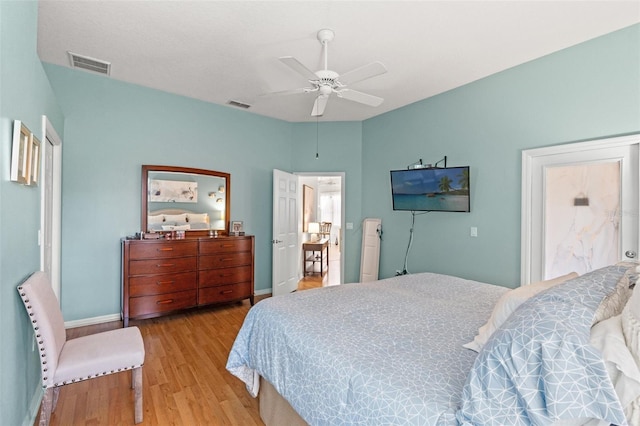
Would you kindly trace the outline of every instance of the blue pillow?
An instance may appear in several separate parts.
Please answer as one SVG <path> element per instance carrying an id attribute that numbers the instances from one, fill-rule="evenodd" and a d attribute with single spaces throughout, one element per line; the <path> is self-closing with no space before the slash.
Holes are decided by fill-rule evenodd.
<path id="1" fill-rule="evenodd" d="M 589 273 L 561 284 L 537 295 L 522 304 L 492 336 L 477 356 L 464 388 L 460 408 L 456 415 L 460 424 L 513 425 L 548 424 L 560 419 L 600 419 L 619 425 L 626 425 L 626 419 L 600 354 L 589 342 L 591 327 L 595 312 L 603 299 L 614 290 L 618 281 L 629 267 L 613 265 Z"/>

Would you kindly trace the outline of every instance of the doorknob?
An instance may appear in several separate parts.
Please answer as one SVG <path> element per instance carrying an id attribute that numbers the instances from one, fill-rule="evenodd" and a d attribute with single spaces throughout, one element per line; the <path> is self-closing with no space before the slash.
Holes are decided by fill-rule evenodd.
<path id="1" fill-rule="evenodd" d="M 637 253 L 636 252 L 632 250 L 629 250 L 625 252 L 625 256 L 628 258 L 632 259 L 636 257 Z"/>
<path id="2" fill-rule="evenodd" d="M 276 244 L 284 242 L 280 240 L 275 239 L 277 240 L 272 240 L 272 244 Z"/>

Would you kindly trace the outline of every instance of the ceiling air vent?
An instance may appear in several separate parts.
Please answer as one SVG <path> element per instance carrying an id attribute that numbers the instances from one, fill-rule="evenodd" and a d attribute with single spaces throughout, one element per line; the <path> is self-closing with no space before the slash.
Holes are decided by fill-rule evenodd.
<path id="1" fill-rule="evenodd" d="M 243 103 L 238 101 L 231 100 L 226 103 L 229 105 L 240 108 L 247 109 L 251 107 L 251 105 Z"/>
<path id="2" fill-rule="evenodd" d="M 85 56 L 79 55 L 69 51 L 68 53 L 70 58 L 72 68 L 78 68 L 106 75 L 110 75 L 110 69 L 111 63 L 97 59 Z"/>

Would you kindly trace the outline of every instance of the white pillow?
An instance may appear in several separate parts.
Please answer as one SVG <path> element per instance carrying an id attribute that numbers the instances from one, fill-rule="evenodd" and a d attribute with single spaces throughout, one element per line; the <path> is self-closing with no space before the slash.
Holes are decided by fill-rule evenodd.
<path id="1" fill-rule="evenodd" d="M 191 223 L 207 223 L 209 222 L 208 215 L 207 213 L 198 214 L 192 213 L 188 213 L 187 216 L 187 221 Z"/>
<path id="2" fill-rule="evenodd" d="M 491 336 L 508 318 L 520 305 L 530 298 L 543 291 L 554 286 L 579 276 L 576 272 L 572 273 L 552 279 L 538 282 L 533 284 L 523 286 L 509 291 L 502 296 L 495 305 L 492 313 L 486 324 L 479 328 L 478 332 L 473 341 L 462 346 L 464 347 L 479 352 Z"/>
<path id="3" fill-rule="evenodd" d="M 149 215 L 148 218 L 148 224 L 156 224 L 164 222 L 164 215 Z"/>
<path id="4" fill-rule="evenodd" d="M 170 222 L 187 222 L 187 218 L 186 220 L 187 214 L 185 213 L 181 214 L 171 215 L 164 215 L 165 217 L 165 221 Z"/>
<path id="5" fill-rule="evenodd" d="M 162 226 L 162 230 L 167 231 L 188 230 L 191 229 L 191 228 L 189 224 L 185 224 L 183 225 L 164 225 Z"/>
<path id="6" fill-rule="evenodd" d="M 601 321 L 591 328 L 590 344 L 600 351 L 604 360 L 608 372 L 629 423 L 635 425 L 640 424 L 640 369 L 634 358 L 624 334 L 624 324 L 627 320 L 624 315 L 617 315 Z M 640 328 L 636 327 L 636 334 L 640 332 Z M 636 298 L 640 301 L 640 297 Z"/>

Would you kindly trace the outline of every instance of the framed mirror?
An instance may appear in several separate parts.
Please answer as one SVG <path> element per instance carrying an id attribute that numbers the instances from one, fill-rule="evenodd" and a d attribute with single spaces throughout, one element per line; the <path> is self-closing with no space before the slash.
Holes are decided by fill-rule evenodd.
<path id="1" fill-rule="evenodd" d="M 142 172 L 141 229 L 145 232 L 153 232 L 186 231 L 192 235 L 208 235 L 210 230 L 223 234 L 228 234 L 228 223 L 230 211 L 230 174 L 211 170 L 181 167 L 149 165 L 142 165 Z"/>

